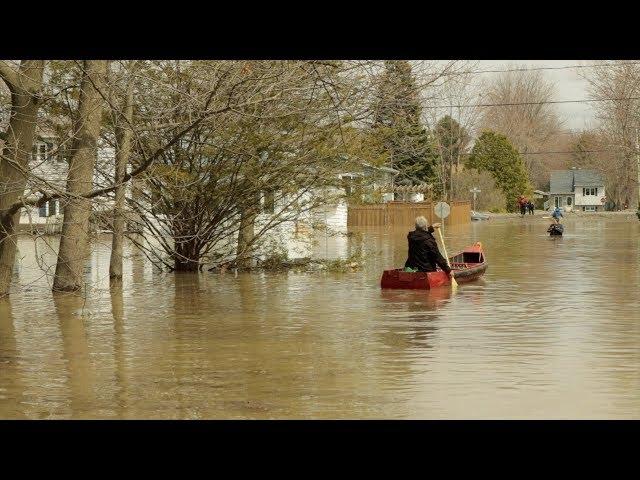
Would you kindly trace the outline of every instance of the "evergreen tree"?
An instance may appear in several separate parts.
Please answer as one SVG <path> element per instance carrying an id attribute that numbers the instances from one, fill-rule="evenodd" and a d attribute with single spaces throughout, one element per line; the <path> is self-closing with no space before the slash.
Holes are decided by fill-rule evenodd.
<path id="1" fill-rule="evenodd" d="M 467 167 L 491 173 L 495 180 L 498 187 L 505 195 L 507 204 L 505 208 L 509 211 L 517 211 L 517 195 L 530 194 L 531 190 L 525 166 L 522 159 L 517 151 L 505 136 L 492 131 L 484 131 L 476 142 L 471 155 L 466 163 Z"/>
<path id="2" fill-rule="evenodd" d="M 385 69 L 378 79 L 377 92 L 374 104 L 374 116 L 373 127 L 385 151 L 388 161 L 388 165 L 401 172 L 399 177 L 413 181 L 423 181 L 432 182 L 434 178 L 436 157 L 434 139 L 422 125 L 420 120 L 421 110 L 419 92 L 409 62 L 403 61 L 385 61 Z"/>

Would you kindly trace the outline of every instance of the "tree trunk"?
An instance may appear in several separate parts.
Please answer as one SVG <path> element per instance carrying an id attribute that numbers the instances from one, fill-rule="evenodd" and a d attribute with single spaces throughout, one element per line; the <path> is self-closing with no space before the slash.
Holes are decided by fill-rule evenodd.
<path id="1" fill-rule="evenodd" d="M 449 201 L 453 201 L 454 199 L 453 184 L 453 175 L 454 167 L 453 160 L 454 159 L 450 158 L 449 165 L 449 191 L 448 189 L 449 195 Z"/>
<path id="2" fill-rule="evenodd" d="M 175 245 L 174 266 L 174 271 L 185 272 L 195 272 L 199 271 L 200 265 L 200 249 L 195 238 L 188 241 L 181 242 Z"/>
<path id="3" fill-rule="evenodd" d="M 249 268 L 253 266 L 253 244 L 255 233 L 254 226 L 257 213 L 257 209 L 252 206 L 250 208 L 242 210 L 238 235 L 236 264 L 238 268 Z"/>
<path id="4" fill-rule="evenodd" d="M 87 257 L 89 247 L 88 240 L 91 200 L 78 197 L 91 191 L 97 151 L 97 143 L 100 131 L 102 108 L 102 98 L 96 86 L 101 87 L 106 72 L 107 60 L 88 60 L 83 62 L 84 67 L 78 109 L 78 123 L 75 129 L 76 135 L 72 152 L 67 180 L 67 192 L 72 196 L 64 208 L 64 218 L 53 287 L 54 291 L 75 291 L 80 289 L 82 285 L 83 267 Z"/>
<path id="5" fill-rule="evenodd" d="M 15 226 L 19 222 L 20 212 L 6 218 L 3 212 L 24 194 L 27 180 L 27 176 L 19 170 L 29 171 L 29 159 L 33 146 L 39 101 L 39 95 L 42 85 L 44 61 L 38 60 L 21 61 L 19 70 L 15 72 L 15 79 L 8 78 L 2 75 L 11 92 L 12 101 L 10 122 L 6 134 L 5 143 L 0 160 L 0 215 L 2 215 L 0 222 L 0 296 L 8 294 L 16 255 Z"/>
<path id="6" fill-rule="evenodd" d="M 122 257 L 125 223 L 124 214 L 125 186 L 122 182 L 125 175 L 130 154 L 132 133 L 129 125 L 132 121 L 133 103 L 133 81 L 130 81 L 128 85 L 123 110 L 123 118 L 116 128 L 116 147 L 115 184 L 118 185 L 115 191 L 115 197 L 112 246 L 110 261 L 109 274 L 111 279 L 118 279 L 122 278 Z"/>

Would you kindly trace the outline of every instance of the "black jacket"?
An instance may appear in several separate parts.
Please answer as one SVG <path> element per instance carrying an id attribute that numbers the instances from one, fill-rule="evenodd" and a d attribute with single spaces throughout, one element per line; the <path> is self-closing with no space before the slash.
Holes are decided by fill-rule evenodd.
<path id="1" fill-rule="evenodd" d="M 436 271 L 436 265 L 440 267 L 445 272 L 449 273 L 450 269 L 445 258 L 440 253 L 435 239 L 432 234 L 434 230 L 432 226 L 428 226 L 428 231 L 420 230 L 410 231 L 407 237 L 409 246 L 408 257 L 404 267 L 409 267 L 423 271 Z"/>

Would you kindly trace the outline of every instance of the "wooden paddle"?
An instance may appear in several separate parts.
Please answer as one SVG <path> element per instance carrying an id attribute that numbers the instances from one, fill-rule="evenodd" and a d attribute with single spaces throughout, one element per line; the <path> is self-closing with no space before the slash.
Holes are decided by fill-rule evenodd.
<path id="1" fill-rule="evenodd" d="M 450 262 L 448 256 L 442 233 L 440 229 L 441 228 L 437 228 L 439 235 L 440 240 L 444 251 L 444 256 L 448 265 L 450 269 L 451 267 Z M 454 277 L 453 271 L 451 271 L 451 283 L 452 289 L 456 289 L 458 285 Z"/>

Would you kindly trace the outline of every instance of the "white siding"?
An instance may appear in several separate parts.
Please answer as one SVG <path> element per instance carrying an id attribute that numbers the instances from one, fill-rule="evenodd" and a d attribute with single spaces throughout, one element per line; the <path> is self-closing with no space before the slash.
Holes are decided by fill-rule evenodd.
<path id="1" fill-rule="evenodd" d="M 548 202 L 545 202 L 545 204 L 549 210 L 554 210 L 556 205 L 556 197 L 558 200 L 558 206 L 566 211 L 572 211 L 575 205 L 575 199 L 573 195 L 569 194 L 563 194 L 561 195 L 550 195 Z M 568 199 L 571 199 L 571 205 L 568 205 Z"/>
<path id="2" fill-rule="evenodd" d="M 575 186 L 575 202 L 576 206 L 583 206 L 588 205 L 599 206 L 603 206 L 605 202 L 603 200 L 605 196 L 605 187 L 603 186 L 597 187 L 597 195 L 591 195 L 583 196 L 583 187 Z"/>
<path id="3" fill-rule="evenodd" d="M 64 161 L 60 161 L 56 158 L 44 161 L 37 158 L 32 161 L 33 173 L 39 177 L 46 180 L 49 184 L 56 188 L 63 190 L 66 188 L 66 184 L 68 168 L 68 163 Z M 97 167 L 94 177 L 94 187 L 104 187 L 110 185 L 113 180 L 115 159 L 114 158 L 115 153 L 113 148 L 109 147 L 99 147 L 97 155 Z M 61 208 L 57 208 L 57 212 L 51 216 L 41 217 L 39 209 L 34 207 L 27 209 L 21 209 L 20 224 L 43 224 L 60 222 L 62 218 L 62 213 Z M 94 207 L 99 210 L 107 210 L 112 208 L 113 201 L 105 198 L 102 201 L 94 203 Z M 33 192 L 33 186 L 28 185 L 24 193 L 30 198 L 39 198 L 41 194 Z M 130 185 L 127 185 L 126 190 L 128 195 L 130 190 Z"/>

